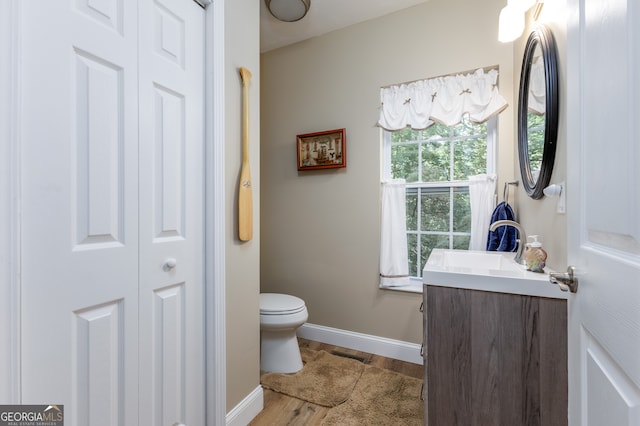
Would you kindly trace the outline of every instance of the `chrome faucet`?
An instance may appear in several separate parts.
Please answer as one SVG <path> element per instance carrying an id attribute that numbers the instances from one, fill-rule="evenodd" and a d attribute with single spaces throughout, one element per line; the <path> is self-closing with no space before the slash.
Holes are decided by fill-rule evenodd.
<path id="1" fill-rule="evenodd" d="M 498 227 L 503 226 L 511 226 L 517 229 L 519 238 L 516 240 L 518 244 L 516 254 L 514 258 L 515 263 L 524 264 L 525 262 L 523 258 L 524 249 L 527 239 L 527 237 L 523 227 L 517 222 L 510 220 L 499 220 L 492 223 L 489 229 L 491 231 L 495 231 Z"/>

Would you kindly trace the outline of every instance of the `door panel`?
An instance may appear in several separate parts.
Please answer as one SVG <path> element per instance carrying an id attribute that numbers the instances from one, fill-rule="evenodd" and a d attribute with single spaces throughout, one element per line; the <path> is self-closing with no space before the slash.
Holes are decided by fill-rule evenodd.
<path id="1" fill-rule="evenodd" d="M 204 319 L 203 210 L 203 186 L 204 24 L 204 12 L 195 2 L 187 0 L 165 0 L 158 2 L 141 0 L 141 14 L 154 18 L 141 23 L 140 34 L 140 175 L 141 182 L 140 205 L 140 223 L 140 263 L 147 266 L 140 269 L 140 328 L 141 424 L 172 425 L 175 421 L 189 425 L 204 424 L 204 402 Z"/>
<path id="2" fill-rule="evenodd" d="M 120 34 L 123 34 L 124 5 L 122 0 L 78 0 L 75 5 L 78 11 L 83 13 L 106 26 L 116 31 Z"/>
<path id="3" fill-rule="evenodd" d="M 124 404 L 119 398 L 125 394 L 125 370 L 121 367 L 124 357 L 122 350 L 124 346 L 123 300 L 74 312 L 73 323 L 74 334 L 72 338 L 73 353 L 71 364 L 77 367 L 73 372 L 72 405 L 68 406 L 74 412 L 75 424 L 82 425 L 107 425 L 124 424 Z"/>
<path id="4" fill-rule="evenodd" d="M 75 246 L 74 250 L 102 248 L 106 246 L 117 247 L 124 244 L 124 178 L 121 160 L 124 147 L 121 135 L 122 105 L 123 94 L 121 84 L 123 70 L 115 64 L 109 63 L 84 51 L 74 49 L 75 74 L 73 78 L 75 94 L 71 106 L 76 136 L 71 153 L 73 158 L 72 193 L 72 217 Z"/>
<path id="5" fill-rule="evenodd" d="M 567 101 L 568 133 L 568 196 L 569 262 L 575 265 L 579 282 L 578 292 L 570 298 L 570 419 L 572 425 L 640 425 L 640 279 L 640 170 L 640 150 L 636 147 L 640 134 L 636 122 L 640 112 L 640 87 L 636 82 L 640 69 L 640 41 L 636 33 L 640 19 L 640 10 L 633 0 L 571 0 L 567 6 L 571 12 L 568 28 Z"/>
<path id="6" fill-rule="evenodd" d="M 632 383 L 624 372 L 619 367 L 617 363 L 604 349 L 593 336 L 586 333 L 583 337 L 583 346 L 582 350 L 586 357 L 585 361 L 587 384 L 586 405 L 588 424 L 597 425 L 625 425 L 632 426 L 640 423 L 640 393 L 637 386 Z M 607 410 L 602 410 L 602 401 L 606 401 Z"/>
<path id="7" fill-rule="evenodd" d="M 204 424 L 204 388 L 203 175 L 204 11 L 191 0 L 153 1 L 78 0 L 22 3 L 22 158 L 23 254 L 22 323 L 22 402 L 64 404 L 69 425 L 140 425 Z"/>
<path id="8" fill-rule="evenodd" d="M 185 237 L 184 223 L 185 215 L 185 182 L 184 175 L 186 171 L 185 156 L 185 100 L 184 95 L 173 92 L 169 89 L 154 84 L 154 144 L 152 153 L 154 157 L 153 180 L 153 187 L 157 191 L 152 212 L 152 218 L 154 230 L 153 241 L 158 243 L 172 239 Z"/>
<path id="9" fill-rule="evenodd" d="M 138 366 L 138 281 L 137 74 L 137 9 L 134 2 L 106 2 L 52 2 L 22 2 L 21 164 L 22 248 L 22 402 L 38 404 L 55 403 L 64 404 L 69 425 L 137 424 Z"/>

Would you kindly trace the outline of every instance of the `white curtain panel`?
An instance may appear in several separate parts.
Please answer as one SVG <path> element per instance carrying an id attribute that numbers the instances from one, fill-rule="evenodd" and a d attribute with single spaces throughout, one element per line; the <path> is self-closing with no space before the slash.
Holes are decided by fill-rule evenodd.
<path id="1" fill-rule="evenodd" d="M 416 130 L 427 128 L 436 121 L 446 125 L 451 126 L 459 123 L 464 115 L 468 113 L 471 121 L 481 123 L 505 109 L 508 105 L 506 101 L 500 94 L 497 87 L 498 72 L 495 68 L 485 73 L 482 68 L 472 73 L 461 75 L 452 75 L 381 88 L 381 105 L 378 126 L 390 131 L 399 130 L 409 127 Z"/>
<path id="2" fill-rule="evenodd" d="M 408 266 L 408 254 L 406 232 L 406 210 L 405 197 L 406 187 L 404 179 L 395 179 L 381 184 L 381 234 L 380 257 L 380 288 L 406 286 L 410 285 Z"/>
<path id="3" fill-rule="evenodd" d="M 471 212 L 471 234 L 469 250 L 479 250 L 484 251 L 486 250 L 488 234 L 492 212 L 495 207 L 495 188 L 497 179 L 495 175 L 479 174 L 481 175 L 469 176 L 469 183 L 470 204 Z"/>

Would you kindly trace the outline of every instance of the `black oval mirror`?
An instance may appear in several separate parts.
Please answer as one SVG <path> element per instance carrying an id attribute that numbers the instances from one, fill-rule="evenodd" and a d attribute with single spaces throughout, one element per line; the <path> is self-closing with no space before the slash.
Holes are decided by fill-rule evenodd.
<path id="1" fill-rule="evenodd" d="M 524 188 L 528 195 L 534 199 L 540 199 L 543 195 L 543 189 L 549 184 L 554 164 L 557 138 L 558 118 L 558 90 L 557 57 L 555 41 L 551 32 L 544 26 L 538 26 L 529 36 L 525 48 L 521 71 L 519 92 L 518 111 L 518 145 L 520 170 Z"/>

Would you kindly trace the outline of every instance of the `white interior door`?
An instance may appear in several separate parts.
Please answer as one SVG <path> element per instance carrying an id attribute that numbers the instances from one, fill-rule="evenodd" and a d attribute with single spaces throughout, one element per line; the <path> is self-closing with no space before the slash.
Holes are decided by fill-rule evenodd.
<path id="1" fill-rule="evenodd" d="M 142 0 L 139 14 L 152 18 L 140 22 L 140 187 L 140 219 L 140 322 L 141 424 L 171 426 L 175 421 L 189 425 L 204 425 L 204 378 L 204 264 L 203 184 L 204 32 L 204 10 L 192 0 Z"/>
<path id="2" fill-rule="evenodd" d="M 568 186 L 569 262 L 575 265 L 579 281 L 578 292 L 569 299 L 569 328 L 570 425 L 640 426 L 640 167 L 640 132 L 637 121 L 640 116 L 640 36 L 640 10 L 636 0 L 570 0 L 568 5 L 571 12 L 568 29 Z"/>
<path id="3" fill-rule="evenodd" d="M 36 404 L 64 403 L 66 420 L 72 425 L 137 424 L 138 372 L 138 120 L 137 7 L 134 2 L 41 1 L 22 3 L 22 94 L 21 99 L 22 205 L 22 402 Z"/>
<path id="4" fill-rule="evenodd" d="M 79 0 L 22 2 L 21 46 L 22 264 L 22 403 L 65 404 L 65 418 L 70 425 L 204 424 L 204 376 L 202 194 L 203 35 L 203 10 L 190 0 L 158 1 Z"/>

